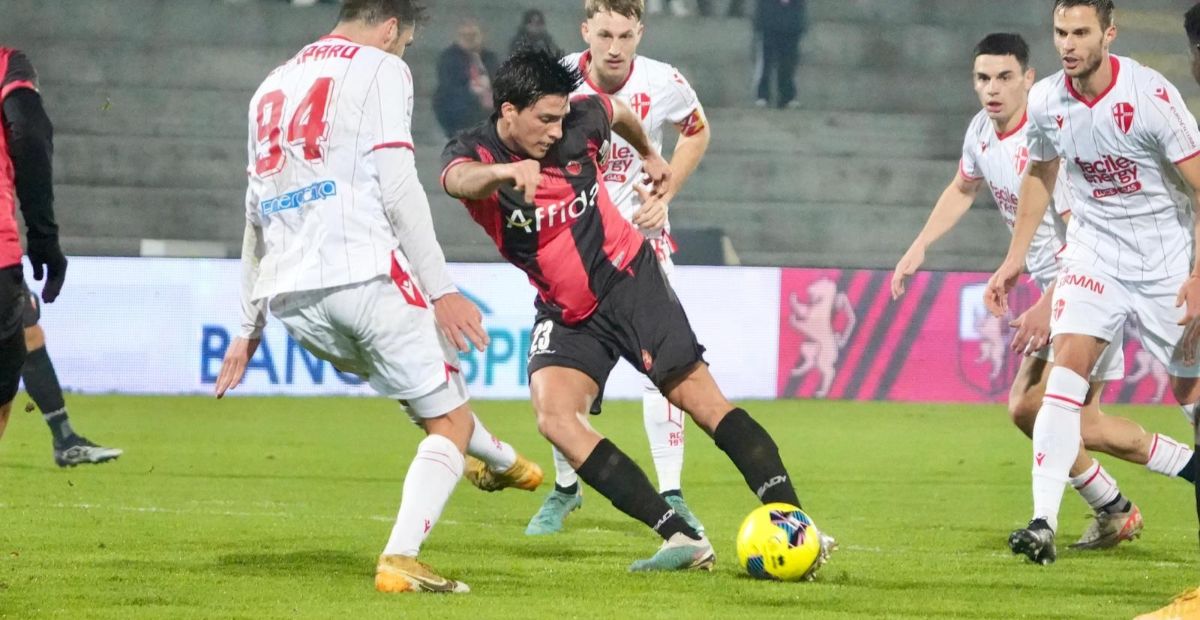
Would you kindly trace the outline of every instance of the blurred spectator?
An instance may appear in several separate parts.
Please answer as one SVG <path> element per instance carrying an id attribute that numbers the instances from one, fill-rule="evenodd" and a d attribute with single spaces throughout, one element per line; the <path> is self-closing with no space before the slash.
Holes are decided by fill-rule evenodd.
<path id="1" fill-rule="evenodd" d="M 690 15 L 690 11 L 683 0 L 668 0 L 668 5 L 673 15 L 679 17 L 684 17 Z M 646 10 L 647 14 L 653 15 L 662 13 L 664 8 L 664 4 L 663 0 L 646 0 Z"/>
<path id="2" fill-rule="evenodd" d="M 729 0 L 725 16 L 728 17 L 745 17 L 745 0 Z M 714 15 L 714 0 L 696 0 L 698 14 L 706 17 Z"/>
<path id="3" fill-rule="evenodd" d="M 524 14 L 521 25 L 517 33 L 511 41 L 509 50 L 510 54 L 521 48 L 529 48 L 544 51 L 557 58 L 564 55 L 563 50 L 557 46 L 546 29 L 545 14 L 539 9 L 529 9 Z"/>
<path id="4" fill-rule="evenodd" d="M 483 47 L 483 35 L 478 21 L 472 18 L 462 20 L 458 28 L 456 41 L 442 52 L 437 63 L 438 82 L 433 101 L 437 119 L 448 138 L 452 137 L 463 129 L 470 127 L 490 116 L 493 110 L 491 78 L 498 66 L 497 55 Z"/>
<path id="5" fill-rule="evenodd" d="M 771 102 L 770 83 L 774 76 L 778 95 L 776 102 L 777 107 L 795 107 L 797 91 L 794 76 L 799 57 L 799 46 L 801 38 L 807 28 L 806 0 L 757 0 L 754 22 L 755 37 L 758 43 L 756 105 L 766 108 Z"/>

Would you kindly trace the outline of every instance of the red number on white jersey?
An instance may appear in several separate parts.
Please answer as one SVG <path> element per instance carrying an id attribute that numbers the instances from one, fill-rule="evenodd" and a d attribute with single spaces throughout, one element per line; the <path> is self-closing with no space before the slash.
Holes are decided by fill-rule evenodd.
<path id="1" fill-rule="evenodd" d="M 280 90 L 276 90 L 267 93 L 260 99 L 257 112 L 257 141 L 260 145 L 264 143 L 268 144 L 266 154 L 256 159 L 255 171 L 260 176 L 269 176 L 279 172 L 283 166 L 283 155 L 280 141 L 282 113 L 286 100 L 284 93 Z"/>
<path id="2" fill-rule="evenodd" d="M 305 160 L 319 160 L 323 158 L 322 144 L 328 127 L 325 117 L 333 84 L 333 78 L 323 77 L 316 80 L 299 104 L 288 125 L 287 140 L 289 144 L 302 144 Z M 281 143 L 283 109 L 286 104 L 286 97 L 282 89 L 265 93 L 259 102 L 257 115 L 257 140 L 260 145 L 266 144 L 266 154 L 256 159 L 256 173 L 263 178 L 277 173 L 283 168 L 284 159 Z"/>

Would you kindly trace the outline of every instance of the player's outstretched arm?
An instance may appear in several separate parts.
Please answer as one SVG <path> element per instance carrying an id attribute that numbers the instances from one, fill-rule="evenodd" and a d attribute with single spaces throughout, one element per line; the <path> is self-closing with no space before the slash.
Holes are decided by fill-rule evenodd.
<path id="1" fill-rule="evenodd" d="M 536 160 L 524 160 L 509 164 L 486 164 L 479 162 L 465 162 L 452 165 L 444 174 L 443 186 L 449 196 L 466 200 L 483 200 L 495 194 L 503 185 L 512 184 L 517 191 L 522 191 L 526 202 L 533 203 L 537 187 L 541 180 L 540 165 Z"/>
<path id="2" fill-rule="evenodd" d="M 618 99 L 610 99 L 612 106 L 612 130 L 629 143 L 643 159 L 643 170 L 652 186 L 651 195 L 660 198 L 670 195 L 673 183 L 671 167 L 654 147 L 644 129 L 639 116 L 623 102 Z"/>
<path id="3" fill-rule="evenodd" d="M 215 394 L 218 399 L 223 397 L 226 392 L 240 384 L 249 361 L 260 343 L 262 331 L 266 323 L 265 300 L 253 301 L 253 291 L 258 279 L 260 262 L 265 253 L 265 244 L 261 228 L 247 219 L 244 234 L 241 261 L 242 270 L 241 285 L 241 333 L 236 337 L 227 349 L 215 387 Z M 253 201 L 252 192 L 248 191 L 246 200 Z"/>
<path id="4" fill-rule="evenodd" d="M 663 199 L 669 202 L 676 196 L 699 165 L 709 146 L 711 139 L 711 131 L 710 126 L 702 108 L 698 107 L 687 121 L 674 125 L 680 134 L 676 143 L 670 162 L 672 186 Z"/>
<path id="5" fill-rule="evenodd" d="M 938 239 L 954 227 L 971 206 L 983 179 L 968 179 L 959 171 L 953 180 L 945 189 L 936 203 L 924 227 L 895 267 L 891 283 L 892 299 L 899 299 L 905 292 L 905 280 L 917 272 L 924 262 L 926 250 Z"/>
<path id="6" fill-rule="evenodd" d="M 1003 316 L 1008 310 L 1007 297 L 1024 268 L 1025 257 L 1035 234 L 1049 206 L 1057 178 L 1060 160 L 1030 161 L 1028 172 L 1022 182 L 1018 200 L 1018 210 L 1009 249 L 1004 261 L 989 281 L 985 293 L 985 302 L 990 312 L 997 316 Z"/>
<path id="7" fill-rule="evenodd" d="M 64 283 L 67 263 L 59 245 L 58 228 L 54 217 L 52 179 L 53 127 L 43 107 L 40 95 L 32 88 L 18 88 L 3 99 L 3 128 L 8 140 L 8 153 L 13 166 L 15 190 L 26 225 L 27 254 L 32 266 L 34 278 L 41 281 L 46 276 L 41 298 L 48 304 L 56 299 Z"/>
<path id="8" fill-rule="evenodd" d="M 377 167 L 380 171 L 380 183 L 385 213 L 421 288 L 431 299 L 436 320 L 444 336 L 463 352 L 469 351 L 469 342 L 482 351 L 488 345 L 488 337 L 482 325 L 482 316 L 477 307 L 459 293 L 447 269 L 444 253 L 437 240 L 427 196 L 418 178 L 413 151 L 405 148 L 376 150 Z"/>

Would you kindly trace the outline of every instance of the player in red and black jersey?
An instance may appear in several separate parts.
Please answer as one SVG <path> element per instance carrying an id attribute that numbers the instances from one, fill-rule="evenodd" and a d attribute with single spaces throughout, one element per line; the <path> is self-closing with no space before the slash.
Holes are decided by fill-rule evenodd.
<path id="1" fill-rule="evenodd" d="M 526 272 L 539 293 L 529 364 L 531 394 L 540 432 L 565 455 L 580 477 L 623 512 L 653 528 L 666 542 L 652 558 L 633 563 L 631 570 L 709 569 L 714 561 L 711 543 L 676 514 L 632 460 L 583 421 L 617 359 L 621 356 L 643 371 L 675 406 L 689 413 L 728 455 L 761 501 L 800 504 L 772 437 L 743 410 L 726 401 L 709 372 L 685 312 L 665 278 L 652 247 L 611 203 L 598 170 L 613 130 L 637 150 L 656 193 L 667 191 L 670 167 L 651 145 L 638 118 L 625 104 L 602 95 L 569 99 L 583 76 L 542 52 L 523 51 L 506 60 L 493 81 L 496 112 L 490 120 L 454 138 L 444 151 L 443 188 L 466 205 L 473 218 L 487 231 L 505 258 Z M 834 541 L 823 537 L 822 562 Z"/>
<path id="2" fill-rule="evenodd" d="M 0 47 L 0 167 L 0 403 L 0 432 L 2 436 L 20 379 L 24 379 L 27 392 L 41 410 L 52 433 L 55 460 L 59 467 L 101 462 L 120 457 L 122 450 L 99 446 L 76 434 L 70 425 L 60 384 L 45 347 L 45 334 L 39 325 L 40 301 L 24 284 L 21 263 L 22 252 L 14 209 L 19 204 L 27 226 L 26 240 L 27 252 L 36 279 L 46 278 L 41 299 L 50 304 L 57 297 L 63 284 L 67 262 L 59 246 L 58 230 L 53 211 L 52 166 L 52 126 L 45 112 L 37 88 L 36 72 L 27 58 L 18 50 Z"/>

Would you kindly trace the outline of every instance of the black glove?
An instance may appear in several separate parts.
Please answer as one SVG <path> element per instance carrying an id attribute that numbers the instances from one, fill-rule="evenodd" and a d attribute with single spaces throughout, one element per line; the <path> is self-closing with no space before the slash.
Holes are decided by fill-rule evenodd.
<path id="1" fill-rule="evenodd" d="M 44 238 L 27 238 L 27 255 L 31 263 L 35 280 L 41 281 L 45 273 L 46 281 L 42 291 L 42 298 L 45 303 L 51 303 L 58 297 L 63 285 L 68 262 L 59 245 L 57 237 L 48 237 Z"/>

